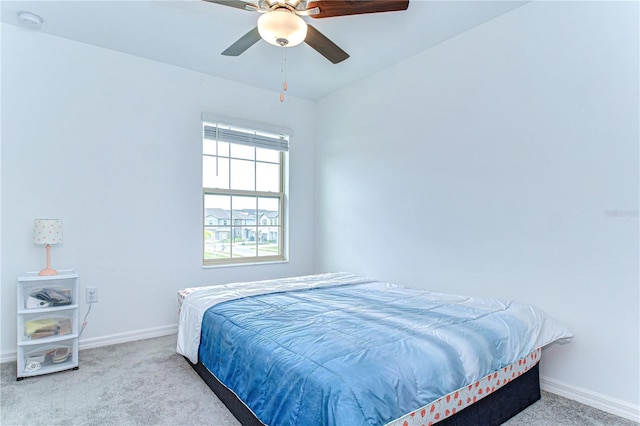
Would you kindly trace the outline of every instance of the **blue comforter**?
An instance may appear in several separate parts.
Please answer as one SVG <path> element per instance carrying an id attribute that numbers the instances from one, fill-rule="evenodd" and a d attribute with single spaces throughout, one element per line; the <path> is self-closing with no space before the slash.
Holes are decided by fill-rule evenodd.
<path id="1" fill-rule="evenodd" d="M 199 354 L 200 361 L 245 403 L 263 423 L 270 425 L 377 425 L 384 424 L 517 360 L 548 341 L 540 341 L 541 327 L 526 316 L 536 317 L 542 314 L 528 305 L 492 299 L 482 300 L 402 288 L 378 282 L 367 283 L 257 295 L 224 302 L 208 309 L 203 317 Z"/>

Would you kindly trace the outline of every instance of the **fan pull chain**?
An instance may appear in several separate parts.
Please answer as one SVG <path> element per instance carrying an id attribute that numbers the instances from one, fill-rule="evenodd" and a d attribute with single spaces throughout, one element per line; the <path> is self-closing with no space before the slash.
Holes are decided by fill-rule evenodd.
<path id="1" fill-rule="evenodd" d="M 283 90 L 286 91 L 287 91 L 287 75 L 286 71 L 287 59 L 285 54 L 284 61 L 284 73 Z"/>
<path id="2" fill-rule="evenodd" d="M 284 102 L 284 92 L 287 91 L 288 85 L 287 87 L 286 74 L 286 55 L 283 51 L 283 57 L 281 65 L 281 73 L 283 78 L 283 82 L 282 89 L 280 96 L 280 102 Z"/>

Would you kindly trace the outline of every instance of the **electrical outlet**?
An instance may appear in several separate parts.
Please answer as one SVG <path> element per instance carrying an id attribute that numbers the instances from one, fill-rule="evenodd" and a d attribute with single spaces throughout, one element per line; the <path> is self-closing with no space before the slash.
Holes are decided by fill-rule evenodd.
<path id="1" fill-rule="evenodd" d="M 88 287 L 84 290 L 86 290 L 86 303 L 94 303 L 98 302 L 98 287 Z"/>

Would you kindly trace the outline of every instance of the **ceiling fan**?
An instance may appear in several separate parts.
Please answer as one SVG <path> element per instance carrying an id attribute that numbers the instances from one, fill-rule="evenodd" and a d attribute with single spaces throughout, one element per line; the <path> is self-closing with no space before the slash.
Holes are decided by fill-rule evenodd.
<path id="1" fill-rule="evenodd" d="M 258 19 L 257 26 L 248 32 L 224 51 L 221 55 L 230 56 L 238 56 L 262 38 L 271 44 L 283 47 L 292 47 L 304 42 L 310 46 L 334 64 L 344 61 L 349 55 L 314 27 L 303 20 L 300 16 L 309 16 L 313 18 L 324 18 L 360 14 L 399 11 L 408 9 L 409 0 L 260 0 L 255 4 L 239 0 L 203 0 L 211 3 L 215 3 L 240 9 L 262 13 Z"/>

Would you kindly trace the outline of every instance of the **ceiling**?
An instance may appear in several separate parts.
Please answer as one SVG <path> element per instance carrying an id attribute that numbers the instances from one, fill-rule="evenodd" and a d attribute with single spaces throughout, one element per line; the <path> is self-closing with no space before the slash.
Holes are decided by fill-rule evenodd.
<path id="1" fill-rule="evenodd" d="M 2 0 L 0 8 L 2 23 L 20 25 L 16 12 L 28 11 L 39 15 L 44 21 L 41 32 L 169 64 L 279 93 L 282 82 L 282 62 L 286 56 L 286 77 L 289 95 L 311 100 L 317 100 L 333 92 L 507 12 L 526 3 L 526 1 L 457 1 L 411 0 L 407 11 L 318 19 L 304 18 L 335 43 L 350 54 L 350 58 L 337 65 L 331 63 L 306 44 L 290 48 L 275 47 L 261 40 L 238 57 L 221 56 L 221 52 L 256 25 L 258 13 L 197 0 L 73 1 L 22 1 Z"/>

